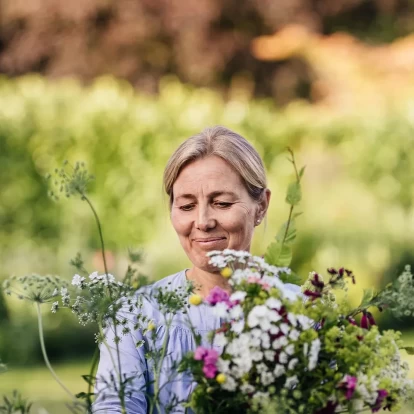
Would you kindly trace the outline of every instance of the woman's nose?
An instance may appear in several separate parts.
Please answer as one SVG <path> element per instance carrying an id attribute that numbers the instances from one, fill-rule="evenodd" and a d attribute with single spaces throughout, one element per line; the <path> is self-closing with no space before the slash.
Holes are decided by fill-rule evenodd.
<path id="1" fill-rule="evenodd" d="M 217 224 L 215 219 L 212 214 L 212 212 L 208 209 L 210 208 L 200 207 L 198 211 L 196 222 L 196 228 L 202 231 L 207 231 L 214 228 Z"/>

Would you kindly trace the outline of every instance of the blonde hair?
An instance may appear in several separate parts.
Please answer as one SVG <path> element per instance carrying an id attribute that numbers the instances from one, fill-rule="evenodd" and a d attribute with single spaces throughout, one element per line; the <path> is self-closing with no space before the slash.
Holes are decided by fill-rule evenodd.
<path id="1" fill-rule="evenodd" d="M 170 204 L 172 204 L 173 196 L 173 186 L 183 167 L 196 160 L 212 155 L 219 156 L 231 165 L 240 175 L 251 198 L 257 202 L 261 199 L 263 192 L 267 185 L 266 175 L 263 163 L 258 153 L 248 141 L 240 135 L 222 126 L 213 126 L 205 129 L 201 132 L 189 138 L 181 144 L 169 159 L 164 172 L 164 188 L 170 199 Z"/>

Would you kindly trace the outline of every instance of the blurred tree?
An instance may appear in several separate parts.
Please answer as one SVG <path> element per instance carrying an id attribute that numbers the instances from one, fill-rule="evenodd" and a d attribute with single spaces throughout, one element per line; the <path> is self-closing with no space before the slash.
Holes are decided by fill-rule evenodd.
<path id="1" fill-rule="evenodd" d="M 85 1 L 44 0 L 30 1 L 0 0 L 0 72 L 13 76 L 35 71 L 50 77 L 74 76 L 88 81 L 99 75 L 111 74 L 129 81 L 133 86 L 142 91 L 156 92 L 160 78 L 167 74 L 175 74 L 183 81 L 196 85 L 227 89 L 235 76 L 244 75 L 254 86 L 252 90 L 256 96 L 273 96 L 280 103 L 285 103 L 297 97 L 310 98 L 308 84 L 313 72 L 304 63 L 293 60 L 267 62 L 255 60 L 250 51 L 250 42 L 255 37 L 273 33 L 292 23 L 297 23 L 316 33 L 330 34 L 340 30 L 345 30 L 371 42 L 388 41 L 414 30 L 414 3 L 406 0 L 296 0 L 292 1 L 258 0 L 187 0 L 182 2 L 175 0 L 95 0 Z"/>

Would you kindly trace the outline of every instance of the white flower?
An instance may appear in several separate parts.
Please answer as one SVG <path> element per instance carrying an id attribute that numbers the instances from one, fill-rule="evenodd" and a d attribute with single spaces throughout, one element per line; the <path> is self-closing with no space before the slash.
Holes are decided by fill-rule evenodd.
<path id="1" fill-rule="evenodd" d="M 319 353 L 321 345 L 321 342 L 319 338 L 316 339 L 312 341 L 310 350 L 309 355 L 309 359 L 308 368 L 310 371 L 314 369 L 316 367 L 318 360 Z"/>
<path id="2" fill-rule="evenodd" d="M 98 272 L 96 271 L 94 272 L 89 275 L 89 279 L 92 280 L 94 280 L 98 278 Z"/>
<path id="3" fill-rule="evenodd" d="M 228 306 L 227 304 L 223 302 L 218 302 L 213 308 L 213 313 L 216 317 L 221 318 L 225 318 L 227 315 Z"/>
<path id="4" fill-rule="evenodd" d="M 75 274 L 73 277 L 72 281 L 72 285 L 79 287 L 81 287 L 85 278 L 80 276 L 81 275 Z"/>
<path id="5" fill-rule="evenodd" d="M 55 288 L 52 294 L 52 296 L 54 296 L 58 295 L 58 290 L 59 289 Z"/>
<path id="6" fill-rule="evenodd" d="M 272 326 L 269 331 L 271 333 L 269 334 L 276 335 L 278 334 L 280 330 L 278 326 L 276 325 L 272 325 Z"/>
<path id="7" fill-rule="evenodd" d="M 279 363 L 284 364 L 286 364 L 288 361 L 288 355 L 284 352 L 282 351 L 279 355 Z"/>
<path id="8" fill-rule="evenodd" d="M 275 353 L 274 351 L 270 350 L 266 350 L 264 353 L 265 359 L 267 359 L 269 361 L 274 361 Z"/>
<path id="9" fill-rule="evenodd" d="M 264 386 L 268 386 L 269 385 L 274 381 L 274 377 L 272 373 L 268 372 L 262 372 L 260 377 L 261 381 L 261 382 Z"/>
<path id="10" fill-rule="evenodd" d="M 234 319 L 239 319 L 244 316 L 243 311 L 243 310 L 241 306 L 239 305 L 235 305 L 237 306 L 232 307 L 229 312 L 231 318 Z"/>
<path id="11" fill-rule="evenodd" d="M 258 373 L 267 372 L 268 372 L 268 370 L 266 364 L 262 363 L 256 365 L 256 369 Z"/>
<path id="12" fill-rule="evenodd" d="M 297 358 L 292 359 L 289 363 L 288 366 L 289 371 L 290 370 L 293 370 L 299 361 Z"/>
<path id="13" fill-rule="evenodd" d="M 293 355 L 295 351 L 295 348 L 293 344 L 290 344 L 286 347 L 285 347 L 284 351 L 289 355 Z"/>
<path id="14" fill-rule="evenodd" d="M 266 306 L 267 306 L 272 309 L 280 310 L 280 309 L 282 305 L 281 301 L 277 300 L 279 299 L 272 298 L 270 298 L 265 301 Z"/>
<path id="15" fill-rule="evenodd" d="M 110 275 L 109 273 L 102 276 L 104 285 L 107 286 L 110 284 L 115 282 L 115 278 L 111 273 Z"/>
<path id="16" fill-rule="evenodd" d="M 230 300 L 233 301 L 238 301 L 242 302 L 245 298 L 247 294 L 246 292 L 241 291 L 237 291 L 233 293 L 232 293 L 230 297 Z"/>
<path id="17" fill-rule="evenodd" d="M 52 313 L 56 313 L 57 310 L 59 306 L 59 304 L 56 300 L 56 302 L 53 302 L 52 307 L 51 309 Z"/>
<path id="18" fill-rule="evenodd" d="M 268 331 L 272 325 L 272 322 L 276 322 L 282 318 L 277 312 L 270 309 L 263 305 L 259 305 L 254 307 L 251 311 L 248 316 L 247 322 L 249 327 L 253 328 L 260 325 L 261 330 Z"/>
<path id="19" fill-rule="evenodd" d="M 219 371 L 223 373 L 227 373 L 229 370 L 230 361 L 229 360 L 225 360 L 221 358 L 220 357 L 217 361 L 217 367 Z"/>
<path id="20" fill-rule="evenodd" d="M 251 353 L 251 359 L 254 361 L 261 361 L 263 358 L 263 353 L 260 351 L 256 350 L 252 352 Z"/>
<path id="21" fill-rule="evenodd" d="M 241 321 L 233 322 L 231 326 L 231 331 L 235 332 L 235 333 L 239 334 L 243 331 L 244 327 L 244 322 L 243 320 L 239 320 Z"/>
<path id="22" fill-rule="evenodd" d="M 221 386 L 224 390 L 231 391 L 235 391 L 237 386 L 237 384 L 233 377 L 232 377 L 228 375 L 226 376 L 226 380 Z"/>
<path id="23" fill-rule="evenodd" d="M 233 358 L 233 363 L 236 365 L 232 367 L 232 374 L 240 378 L 244 375 L 250 371 L 253 365 L 251 358 L 248 357 L 248 356 L 245 356 L 241 357 Z"/>
<path id="24" fill-rule="evenodd" d="M 288 342 L 287 338 L 283 336 L 283 337 L 278 338 L 273 341 L 272 345 L 273 349 L 277 350 L 287 345 L 288 343 Z"/>
<path id="25" fill-rule="evenodd" d="M 314 322 L 313 320 L 304 315 L 297 315 L 297 320 L 302 327 L 303 331 L 304 330 L 310 329 L 313 326 Z"/>
<path id="26" fill-rule="evenodd" d="M 288 313 L 287 318 L 291 325 L 295 326 L 297 323 L 297 319 L 296 315 L 292 313 Z"/>
<path id="27" fill-rule="evenodd" d="M 289 334 L 289 339 L 291 339 L 293 341 L 297 341 L 299 339 L 300 333 L 298 330 L 294 329 L 292 329 Z"/>
<path id="28" fill-rule="evenodd" d="M 306 358 L 308 355 L 309 348 L 309 344 L 307 343 L 305 343 L 303 349 L 303 353 Z"/>
<path id="29" fill-rule="evenodd" d="M 245 383 L 240 386 L 240 389 L 242 393 L 247 394 L 253 393 L 255 389 L 251 384 Z"/>
<path id="30" fill-rule="evenodd" d="M 61 294 L 61 296 L 66 296 L 68 293 L 68 289 L 64 287 L 62 287 L 60 292 Z"/>
<path id="31" fill-rule="evenodd" d="M 219 347 L 223 347 L 227 345 L 228 341 L 224 333 L 222 332 L 218 333 L 217 333 L 214 338 L 214 343 Z"/>
<path id="32" fill-rule="evenodd" d="M 287 378 L 284 386 L 285 388 L 289 388 L 289 389 L 293 387 L 299 383 L 298 379 L 296 375 Z"/>
<path id="33" fill-rule="evenodd" d="M 265 331 L 261 336 L 260 338 L 262 343 L 262 347 L 265 349 L 269 349 L 270 347 L 270 337 Z"/>
<path id="34" fill-rule="evenodd" d="M 286 371 L 284 366 L 279 364 L 276 364 L 275 368 L 273 372 L 275 377 L 277 378 L 285 374 Z"/>
<path id="35" fill-rule="evenodd" d="M 283 334 L 287 335 L 290 330 L 290 329 L 289 325 L 285 323 L 281 323 L 279 327 Z"/>

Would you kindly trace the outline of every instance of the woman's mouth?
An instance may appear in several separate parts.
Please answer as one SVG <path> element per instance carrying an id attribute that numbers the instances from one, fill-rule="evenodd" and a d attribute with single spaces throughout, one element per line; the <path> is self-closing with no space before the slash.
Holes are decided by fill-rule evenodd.
<path id="1" fill-rule="evenodd" d="M 208 249 L 212 248 L 216 248 L 219 249 L 220 245 L 224 245 L 222 243 L 226 241 L 226 237 L 209 237 L 207 238 L 198 238 L 194 239 L 194 243 L 195 242 L 202 248 Z"/>

